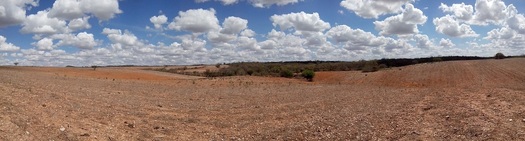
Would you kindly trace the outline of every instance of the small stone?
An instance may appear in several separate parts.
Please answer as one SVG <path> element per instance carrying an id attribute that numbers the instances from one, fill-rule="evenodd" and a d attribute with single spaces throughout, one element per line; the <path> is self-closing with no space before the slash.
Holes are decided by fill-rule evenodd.
<path id="1" fill-rule="evenodd" d="M 87 133 L 83 133 L 85 134 L 81 134 L 80 136 L 85 136 L 89 137 L 91 135 Z"/>
<path id="2" fill-rule="evenodd" d="M 525 119 L 522 119 L 522 122 L 525 122 Z"/>
<path id="3" fill-rule="evenodd" d="M 127 126 L 130 128 L 135 128 L 135 125 L 131 123 L 130 122 Z"/>
<path id="4" fill-rule="evenodd" d="M 62 127 L 61 126 L 60 131 L 62 131 L 62 132 L 66 130 L 66 128 Z"/>
<path id="5" fill-rule="evenodd" d="M 507 120 L 510 122 L 511 122 L 514 120 L 512 119 Z"/>

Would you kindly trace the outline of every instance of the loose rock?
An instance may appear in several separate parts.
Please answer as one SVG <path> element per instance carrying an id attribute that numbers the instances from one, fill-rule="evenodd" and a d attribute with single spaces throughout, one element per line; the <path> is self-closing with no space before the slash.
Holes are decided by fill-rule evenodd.
<path id="1" fill-rule="evenodd" d="M 62 131 L 62 132 L 66 130 L 65 127 L 62 127 L 58 130 Z"/>

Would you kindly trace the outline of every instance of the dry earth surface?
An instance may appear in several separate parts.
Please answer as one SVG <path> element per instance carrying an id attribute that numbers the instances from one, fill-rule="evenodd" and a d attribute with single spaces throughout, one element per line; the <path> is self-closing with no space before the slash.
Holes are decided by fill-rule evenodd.
<path id="1" fill-rule="evenodd" d="M 245 76 L 210 79 L 129 68 L 100 68 L 95 71 L 88 68 L 0 67 L 0 140 L 263 140 L 525 140 L 525 59 L 506 59 L 500 60 L 458 61 L 416 65 L 379 71 L 374 73 L 348 72 L 319 72 L 312 83 L 297 79 Z"/>

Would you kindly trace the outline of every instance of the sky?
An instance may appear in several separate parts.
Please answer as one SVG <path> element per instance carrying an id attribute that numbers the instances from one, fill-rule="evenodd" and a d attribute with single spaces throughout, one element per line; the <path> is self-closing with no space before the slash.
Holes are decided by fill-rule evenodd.
<path id="1" fill-rule="evenodd" d="M 239 62 L 298 61 L 316 60 L 339 61 L 350 61 L 389 58 L 405 58 L 439 56 L 492 56 L 499 52 L 508 55 L 525 55 L 525 0 L 458 0 L 450 1 L 428 0 L 153 0 L 1 0 L 0 5 L 0 65 L 11 65 L 16 62 L 25 66 L 64 66 L 69 65 L 80 66 L 103 65 L 175 65 L 208 64 Z"/>

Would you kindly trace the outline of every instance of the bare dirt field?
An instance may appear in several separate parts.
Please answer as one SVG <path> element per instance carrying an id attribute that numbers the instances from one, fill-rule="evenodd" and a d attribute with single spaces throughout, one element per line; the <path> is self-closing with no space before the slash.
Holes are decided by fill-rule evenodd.
<path id="1" fill-rule="evenodd" d="M 0 140 L 263 140 L 525 140 L 525 59 L 505 59 L 501 60 L 459 61 L 415 65 L 398 68 L 393 68 L 372 73 L 363 73 L 354 71 L 344 72 L 318 72 L 313 82 L 296 79 L 242 76 L 211 79 L 126 68 L 100 68 L 95 71 L 88 68 L 0 67 Z"/>

